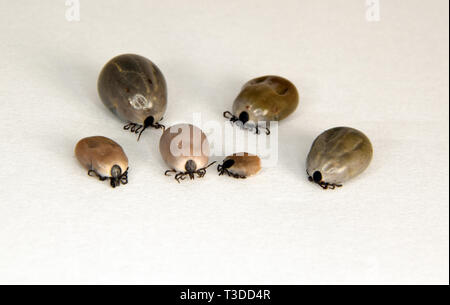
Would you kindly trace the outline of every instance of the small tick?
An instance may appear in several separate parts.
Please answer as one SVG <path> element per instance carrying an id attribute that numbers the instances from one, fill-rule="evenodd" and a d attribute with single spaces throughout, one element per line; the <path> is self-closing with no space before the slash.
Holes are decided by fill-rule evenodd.
<path id="1" fill-rule="evenodd" d="M 258 156 L 247 153 L 236 153 L 230 156 L 229 156 L 224 159 L 222 164 L 219 164 L 217 168 L 220 176 L 226 174 L 229 176 L 236 178 L 246 178 L 253 175 L 257 174 L 261 169 L 261 161 Z"/>
<path id="2" fill-rule="evenodd" d="M 208 165 L 209 155 L 209 144 L 206 136 L 199 128 L 189 124 L 179 124 L 170 127 L 164 131 L 161 137 L 159 145 L 161 155 L 166 164 L 171 168 L 165 172 L 165 176 L 175 172 L 175 180 L 180 183 L 180 181 L 185 179 L 187 175 L 191 180 L 195 178 L 195 174 L 199 178 L 205 177 L 206 169 L 216 162 L 213 162 Z"/>
<path id="3" fill-rule="evenodd" d="M 88 170 L 88 175 L 97 177 L 102 181 L 109 179 L 110 180 L 110 184 L 113 188 L 122 184 L 128 184 L 128 158 L 120 145 L 108 138 L 100 136 L 86 137 L 78 142 L 75 148 L 75 154 L 80 163 Z"/>
<path id="4" fill-rule="evenodd" d="M 288 80 L 282 77 L 269 75 L 250 80 L 242 87 L 241 91 L 235 100 L 233 104 L 232 112 L 226 110 L 223 115 L 233 123 L 238 123 L 243 127 L 255 131 L 258 135 L 262 124 L 266 131 L 266 134 L 270 134 L 270 130 L 268 126 L 271 121 L 279 121 L 285 118 L 294 112 L 298 106 L 299 102 L 299 95 L 295 85 Z"/>

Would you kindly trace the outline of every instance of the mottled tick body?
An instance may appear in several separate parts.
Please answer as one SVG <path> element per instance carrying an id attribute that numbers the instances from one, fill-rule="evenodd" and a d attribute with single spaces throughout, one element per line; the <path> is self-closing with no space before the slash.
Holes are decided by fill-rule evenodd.
<path id="1" fill-rule="evenodd" d="M 224 112 L 224 117 L 233 122 L 239 122 L 248 129 L 255 129 L 256 133 L 259 133 L 259 125 L 263 122 L 266 129 L 266 134 L 270 133 L 268 126 L 271 121 L 281 121 L 295 111 L 299 103 L 299 95 L 295 85 L 288 80 L 282 77 L 269 75 L 256 78 L 251 80 L 244 85 L 233 103 L 232 113 L 228 111 Z"/>
<path id="2" fill-rule="evenodd" d="M 98 84 L 98 92 L 103 103 L 115 114 L 121 119 L 129 123 L 123 128 L 132 132 L 139 133 L 139 137 L 147 127 L 164 128 L 159 122 L 162 118 L 166 110 L 167 104 L 167 88 L 165 79 L 162 73 L 156 65 L 146 58 L 138 55 L 130 54 L 124 54 L 111 59 L 104 67 L 99 75 Z"/>
<path id="3" fill-rule="evenodd" d="M 247 153 L 236 153 L 229 156 L 224 159 L 222 164 L 219 164 L 217 168 L 220 176 L 226 174 L 229 176 L 236 178 L 245 178 L 257 174 L 261 169 L 261 161 L 258 156 Z"/>
<path id="4" fill-rule="evenodd" d="M 75 154 L 80 163 L 88 170 L 88 175 L 97 177 L 102 181 L 109 179 L 112 187 L 120 186 L 120 183 L 124 184 L 128 184 L 128 158 L 120 145 L 108 138 L 100 136 L 94 136 L 81 139 L 77 144 L 75 148 Z"/>
<path id="5" fill-rule="evenodd" d="M 307 172 L 309 180 L 318 184 L 325 189 L 338 187 L 342 186 L 342 183 L 362 173 L 370 164 L 373 154 L 373 149 L 370 140 L 361 132 L 353 128 L 345 127 L 337 127 L 325 131 L 315 139 L 307 158 Z"/>
<path id="6" fill-rule="evenodd" d="M 195 178 L 194 173 L 200 178 L 206 174 L 206 169 L 214 163 L 208 164 L 210 150 L 209 149 L 209 143 L 205 134 L 197 127 L 190 124 L 179 124 L 170 127 L 164 131 L 160 139 L 159 147 L 162 158 L 170 168 L 165 173 L 166 176 L 170 173 L 175 173 L 175 179 L 179 182 L 189 176 L 191 180 Z"/>

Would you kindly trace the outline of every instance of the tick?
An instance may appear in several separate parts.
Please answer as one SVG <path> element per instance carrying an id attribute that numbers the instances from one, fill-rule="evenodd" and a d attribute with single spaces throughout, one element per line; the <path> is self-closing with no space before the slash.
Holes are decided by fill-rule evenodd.
<path id="1" fill-rule="evenodd" d="M 165 176 L 175 172 L 175 178 L 177 182 L 185 179 L 187 175 L 191 180 L 195 178 L 196 174 L 198 178 L 202 178 L 206 173 L 206 169 L 214 163 L 208 164 L 210 150 L 209 147 L 209 143 L 205 134 L 197 127 L 190 124 L 179 124 L 170 127 L 164 131 L 160 139 L 159 147 L 162 158 L 170 168 L 170 169 L 165 172 Z"/>
<path id="2" fill-rule="evenodd" d="M 342 183 L 362 173 L 370 164 L 373 154 L 373 150 L 372 145 L 368 137 L 358 130 L 347 127 L 338 127 L 327 130 L 318 136 L 313 143 L 307 158 L 307 172 L 309 180 L 320 185 L 323 189 L 341 187 Z"/>
<path id="3" fill-rule="evenodd" d="M 75 154 L 78 160 L 88 171 L 88 175 L 98 177 L 100 181 L 110 180 L 110 184 L 113 188 L 122 184 L 128 184 L 128 158 L 120 145 L 108 138 L 100 136 L 94 136 L 81 139 L 77 144 L 75 148 Z"/>
<path id="4" fill-rule="evenodd" d="M 232 111 L 225 111 L 223 115 L 233 123 L 239 122 L 240 126 L 253 130 L 259 135 L 261 122 L 266 130 L 266 134 L 270 134 L 270 129 L 266 126 L 269 126 L 271 121 L 278 121 L 282 120 L 291 114 L 297 109 L 299 102 L 299 95 L 295 85 L 288 80 L 279 76 L 274 76 L 270 75 L 256 78 L 249 81 L 243 86 L 239 94 L 234 101 Z"/>
<path id="5" fill-rule="evenodd" d="M 236 153 L 229 156 L 224 159 L 222 164 L 219 164 L 217 168 L 220 176 L 226 174 L 229 176 L 236 178 L 246 178 L 253 175 L 257 174 L 261 169 L 261 161 L 259 157 L 248 153 Z"/>
<path id="6" fill-rule="evenodd" d="M 124 54 L 111 59 L 103 68 L 99 76 L 98 83 L 98 89 L 99 95 L 103 103 L 116 115 L 122 120 L 127 122 L 123 129 L 139 134 L 138 140 L 146 128 L 151 127 L 164 129 L 164 125 L 159 123 L 162 119 L 167 107 L 167 88 L 165 79 L 161 71 L 153 62 L 146 58 L 135 54 Z"/>

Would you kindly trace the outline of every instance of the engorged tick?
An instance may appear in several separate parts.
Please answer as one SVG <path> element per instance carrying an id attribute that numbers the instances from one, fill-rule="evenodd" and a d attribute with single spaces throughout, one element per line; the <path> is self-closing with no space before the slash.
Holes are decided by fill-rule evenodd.
<path id="1" fill-rule="evenodd" d="M 307 174 L 310 181 L 319 185 L 324 189 L 341 187 L 342 183 L 362 173 L 370 164 L 373 154 L 373 149 L 370 140 L 361 132 L 355 129 L 347 127 L 337 127 L 325 131 L 315 139 L 307 158 Z"/>
<path id="2" fill-rule="evenodd" d="M 258 134 L 261 128 L 266 129 L 266 134 L 270 134 L 269 126 L 271 121 L 281 121 L 295 111 L 299 103 L 299 95 L 295 85 L 283 77 L 269 75 L 256 78 L 249 81 L 242 87 L 241 91 L 235 100 L 233 104 L 232 112 L 226 110 L 223 115 L 233 123 L 238 123 L 243 127 L 254 131 Z"/>
<path id="3" fill-rule="evenodd" d="M 224 159 L 222 164 L 219 164 L 217 168 L 220 176 L 226 174 L 229 176 L 236 178 L 246 178 L 253 175 L 257 174 L 261 169 L 261 161 L 259 157 L 248 153 L 236 153 L 229 156 Z"/>
<path id="4" fill-rule="evenodd" d="M 167 88 L 165 79 L 162 73 L 156 65 L 145 57 L 133 54 L 124 54 L 111 59 L 103 68 L 99 76 L 98 83 L 98 92 L 103 103 L 115 114 L 121 119 L 128 123 L 123 128 L 139 135 L 138 140 L 145 129 L 149 127 L 160 128 L 164 129 L 164 125 L 159 123 L 162 119 L 167 107 Z"/>
<path id="5" fill-rule="evenodd" d="M 97 177 L 102 181 L 109 179 L 110 180 L 110 184 L 113 188 L 122 184 L 128 184 L 128 158 L 120 145 L 108 138 L 100 136 L 82 138 L 77 144 L 75 148 L 75 154 L 80 163 L 88 170 L 88 175 Z"/>
<path id="6" fill-rule="evenodd" d="M 179 124 L 170 127 L 164 131 L 161 137 L 159 145 L 161 155 L 163 159 L 170 168 L 170 169 L 165 172 L 165 175 L 169 175 L 169 173 L 175 173 L 175 178 L 177 182 L 185 179 L 187 175 L 191 180 L 195 178 L 194 173 L 199 178 L 204 177 L 207 168 L 216 162 L 213 162 L 208 165 L 209 155 L 210 150 L 208 141 L 206 136 L 199 128 L 189 124 Z"/>

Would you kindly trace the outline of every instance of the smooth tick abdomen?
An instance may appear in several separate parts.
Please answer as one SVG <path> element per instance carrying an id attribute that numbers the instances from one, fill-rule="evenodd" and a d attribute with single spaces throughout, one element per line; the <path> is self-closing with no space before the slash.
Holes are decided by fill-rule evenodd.
<path id="1" fill-rule="evenodd" d="M 161 120 L 166 110 L 167 104 L 167 88 L 165 79 L 162 73 L 156 65 L 145 57 L 133 54 L 124 54 L 111 59 L 103 68 L 99 76 L 98 83 L 98 92 L 103 103 L 115 114 L 121 119 L 127 122 L 143 125 L 147 118 L 152 117 L 155 123 Z"/>
<path id="2" fill-rule="evenodd" d="M 369 165 L 372 159 L 373 153 L 372 145 L 368 137 L 358 130 L 347 127 L 337 127 L 325 131 L 315 139 L 307 158 L 307 172 L 314 182 L 318 183 L 334 185 L 338 186 L 344 182 L 362 173 Z"/>
<path id="3" fill-rule="evenodd" d="M 125 173 L 128 168 L 128 158 L 120 145 L 108 138 L 101 136 L 90 137 L 84 138 L 78 142 L 75 148 L 75 154 L 79 162 L 89 171 L 93 171 L 101 177 L 106 178 L 111 177 L 114 166 L 120 167 L 121 173 Z"/>

